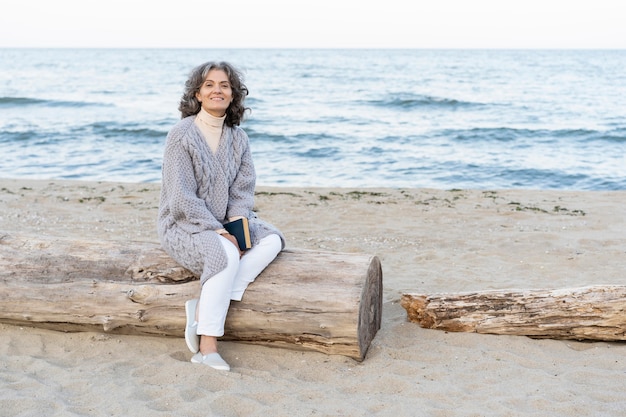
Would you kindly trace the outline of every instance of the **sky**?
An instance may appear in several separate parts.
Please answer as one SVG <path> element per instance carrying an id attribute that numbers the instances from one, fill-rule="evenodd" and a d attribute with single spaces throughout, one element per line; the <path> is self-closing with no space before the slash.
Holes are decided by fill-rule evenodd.
<path id="1" fill-rule="evenodd" d="M 626 27 L 623 0 L 293 0 L 237 0 L 233 1 L 191 0 L 3 0 L 0 16 L 0 47 L 70 47 L 93 48 L 127 47 L 138 48 L 465 48 L 626 49 Z"/>

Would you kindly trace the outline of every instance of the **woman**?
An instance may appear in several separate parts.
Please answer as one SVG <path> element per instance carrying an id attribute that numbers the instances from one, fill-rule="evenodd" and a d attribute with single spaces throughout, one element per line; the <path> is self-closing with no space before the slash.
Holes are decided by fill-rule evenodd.
<path id="1" fill-rule="evenodd" d="M 158 220 L 158 232 L 161 243 L 166 252 L 181 265 L 200 276 L 201 288 L 199 299 L 187 301 L 185 305 L 187 320 L 185 335 L 187 345 L 194 354 L 190 362 L 207 365 L 217 370 L 231 370 L 218 352 L 217 338 L 224 335 L 224 324 L 231 300 L 240 301 L 245 290 L 285 246 L 284 236 L 274 226 L 259 219 L 253 211 L 256 175 L 249 147 L 248 135 L 239 127 L 245 113 L 244 100 L 248 92 L 240 72 L 227 62 L 207 62 L 193 69 L 186 83 L 179 107 L 182 120 L 173 127 L 167 136 L 162 167 L 162 186 Z M 252 248 L 243 253 L 240 249 L 235 238 L 224 229 L 224 224 L 243 217 L 248 219 L 252 244 Z"/>

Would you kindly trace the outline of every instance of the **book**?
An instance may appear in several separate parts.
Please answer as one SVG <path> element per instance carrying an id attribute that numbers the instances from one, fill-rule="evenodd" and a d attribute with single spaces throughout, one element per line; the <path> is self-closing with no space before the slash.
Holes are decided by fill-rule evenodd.
<path id="1" fill-rule="evenodd" d="M 244 217 L 224 224 L 224 228 L 232 235 L 236 237 L 240 250 L 245 251 L 252 247 L 250 235 L 248 219 Z"/>

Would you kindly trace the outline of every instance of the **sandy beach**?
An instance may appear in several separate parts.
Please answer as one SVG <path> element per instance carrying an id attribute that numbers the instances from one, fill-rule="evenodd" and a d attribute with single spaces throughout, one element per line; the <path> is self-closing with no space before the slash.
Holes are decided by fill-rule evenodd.
<path id="1" fill-rule="evenodd" d="M 304 188 L 257 187 L 256 212 L 285 232 L 288 247 L 377 255 L 383 264 L 383 323 L 363 363 L 339 356 L 223 341 L 221 355 L 232 365 L 232 372 L 221 372 L 189 363 L 191 355 L 182 338 L 116 335 L 94 332 L 66 333 L 0 323 L 0 416 L 454 416 L 623 416 L 626 411 L 626 343 L 536 340 L 523 336 L 486 335 L 423 329 L 408 320 L 399 302 L 402 293 L 453 293 L 473 290 L 565 288 L 591 285 L 626 284 L 626 191 L 594 192 L 567 191 Z M 155 226 L 160 184 L 0 179 L 0 233 L 26 233 L 51 236 L 158 242 Z"/>

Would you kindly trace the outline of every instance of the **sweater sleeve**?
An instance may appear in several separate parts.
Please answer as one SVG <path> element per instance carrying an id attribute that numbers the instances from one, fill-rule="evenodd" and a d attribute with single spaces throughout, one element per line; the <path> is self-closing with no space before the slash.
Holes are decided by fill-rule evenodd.
<path id="1" fill-rule="evenodd" d="M 229 189 L 229 200 L 227 214 L 227 218 L 240 217 L 249 217 L 254 205 L 254 194 L 256 179 L 256 175 L 249 144 L 249 139 L 246 133 L 241 129 L 237 129 L 237 136 L 238 148 L 236 157 L 239 161 L 237 173 L 234 180 Z"/>
<path id="2" fill-rule="evenodd" d="M 195 175 L 191 153 L 193 149 L 187 144 L 187 149 L 183 143 L 183 132 L 174 132 L 168 137 L 165 148 L 162 170 L 162 176 L 163 198 L 167 201 L 162 201 L 161 204 L 167 204 L 170 218 L 186 231 L 190 233 L 195 233 L 206 230 L 215 230 L 220 229 L 222 225 L 209 210 L 204 200 L 197 196 L 198 185 Z"/>

